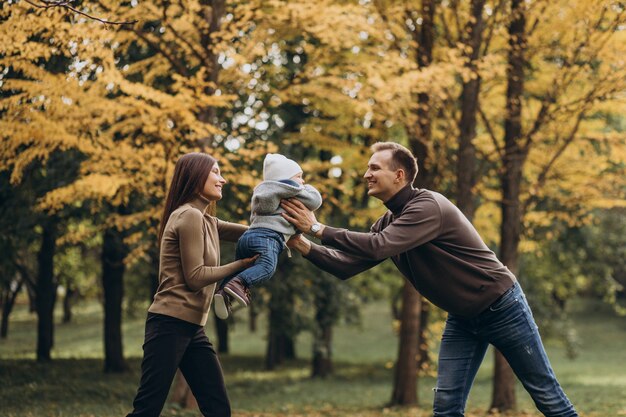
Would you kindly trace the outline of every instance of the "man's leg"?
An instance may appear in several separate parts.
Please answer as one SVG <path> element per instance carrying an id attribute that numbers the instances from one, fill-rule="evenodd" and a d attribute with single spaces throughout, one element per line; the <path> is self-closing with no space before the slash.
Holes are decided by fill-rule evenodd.
<path id="1" fill-rule="evenodd" d="M 438 376 L 433 409 L 435 417 L 464 417 L 464 410 L 468 395 L 479 367 L 485 355 L 488 343 L 478 338 L 473 328 L 472 321 L 464 320 L 449 314 L 443 335 L 439 354 L 438 367 Z"/>
<path id="2" fill-rule="evenodd" d="M 531 396 L 538 410 L 548 417 L 575 417 L 577 413 L 558 382 L 550 364 L 529 306 L 521 289 L 518 284 L 512 294 L 511 300 L 500 308 L 492 308 L 481 315 L 488 327 L 484 327 L 485 334 L 498 350 L 502 353 L 525 388 Z"/>
<path id="3" fill-rule="evenodd" d="M 206 417 L 230 417 L 231 413 L 230 404 L 225 385 L 221 366 L 216 353 L 212 345 L 209 341 L 203 329 L 199 329 L 188 347 L 184 356 L 180 364 L 180 368 L 192 391 L 198 403 L 201 413 Z"/>
<path id="4" fill-rule="evenodd" d="M 133 412 L 126 417 L 158 417 L 160 414 L 168 395 L 170 387 L 181 359 L 193 333 L 188 331 L 189 325 L 177 319 L 160 315 L 150 314 L 146 323 L 145 341 L 143 346 L 144 354 L 141 366 L 142 370 L 141 381 L 133 405 Z"/>

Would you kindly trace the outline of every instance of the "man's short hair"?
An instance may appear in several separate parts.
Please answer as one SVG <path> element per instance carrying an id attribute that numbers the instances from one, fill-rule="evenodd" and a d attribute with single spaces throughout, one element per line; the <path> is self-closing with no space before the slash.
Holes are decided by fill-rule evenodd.
<path id="1" fill-rule="evenodd" d="M 418 172 L 418 167 L 417 160 L 410 150 L 400 144 L 393 142 L 377 142 L 371 146 L 370 150 L 374 153 L 386 150 L 390 150 L 392 155 L 390 168 L 394 170 L 403 169 L 409 184 L 414 182 Z"/>

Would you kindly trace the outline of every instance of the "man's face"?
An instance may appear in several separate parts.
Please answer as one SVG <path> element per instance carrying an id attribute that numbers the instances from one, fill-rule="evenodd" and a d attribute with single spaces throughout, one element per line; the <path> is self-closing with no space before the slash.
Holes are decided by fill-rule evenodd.
<path id="1" fill-rule="evenodd" d="M 391 170 L 391 150 L 382 150 L 373 154 L 368 163 L 368 169 L 364 175 L 368 188 L 368 194 L 385 202 L 399 191 L 404 185 L 404 181 L 398 178 L 398 170 Z"/>

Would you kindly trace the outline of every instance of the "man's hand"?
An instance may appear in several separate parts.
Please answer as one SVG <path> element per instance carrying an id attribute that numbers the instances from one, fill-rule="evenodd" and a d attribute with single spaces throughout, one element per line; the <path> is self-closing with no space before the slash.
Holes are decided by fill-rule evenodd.
<path id="1" fill-rule="evenodd" d="M 280 213 L 284 218 L 295 226 L 299 230 L 304 233 L 311 234 L 311 226 L 316 223 L 318 223 L 316 218 L 313 212 L 306 208 L 303 203 L 296 199 L 281 200 L 281 206 L 287 213 Z M 320 230 L 314 235 L 317 237 L 321 237 L 324 229 L 324 225 L 322 225 Z"/>
<path id="2" fill-rule="evenodd" d="M 293 249 L 306 256 L 310 252 L 311 246 L 311 242 L 307 239 L 301 234 L 296 234 L 291 237 L 285 244 L 291 249 Z"/>

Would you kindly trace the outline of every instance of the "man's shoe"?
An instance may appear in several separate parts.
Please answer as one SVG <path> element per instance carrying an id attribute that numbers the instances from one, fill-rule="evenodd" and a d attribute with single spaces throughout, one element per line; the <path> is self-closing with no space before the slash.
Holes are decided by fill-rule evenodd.
<path id="1" fill-rule="evenodd" d="M 249 290 L 240 278 L 234 278 L 225 285 L 222 290 L 229 295 L 232 299 L 240 304 L 246 308 L 250 303 L 251 298 Z"/>
<path id="2" fill-rule="evenodd" d="M 215 312 L 218 318 L 225 320 L 230 316 L 231 310 L 231 302 L 229 294 L 224 293 L 223 289 L 219 289 L 214 296 L 214 304 Z"/>

